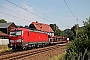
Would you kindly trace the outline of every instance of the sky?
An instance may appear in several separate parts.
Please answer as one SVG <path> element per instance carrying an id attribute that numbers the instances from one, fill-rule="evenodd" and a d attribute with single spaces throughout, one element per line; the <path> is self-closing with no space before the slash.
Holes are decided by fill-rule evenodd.
<path id="1" fill-rule="evenodd" d="M 4 0 L 0 0 L 0 19 L 4 19 L 8 22 L 13 22 L 17 25 L 21 25 L 23 26 L 28 25 L 32 22 L 36 22 L 37 21 L 41 23 L 50 24 L 55 24 L 62 30 L 69 28 L 70 28 L 76 24 L 78 23 L 80 25 L 78 26 L 83 26 L 83 21 L 85 21 L 87 20 L 85 19 L 90 17 L 90 0 L 65 0 L 66 1 L 67 5 L 65 4 L 64 0 Z M 68 9 L 69 6 L 70 10 Z M 71 9 L 72 13 L 70 11 Z M 74 16 L 72 14 L 73 12 Z M 66 6 L 68 5 L 68 7 Z M 78 21 L 77 20 L 78 18 Z"/>

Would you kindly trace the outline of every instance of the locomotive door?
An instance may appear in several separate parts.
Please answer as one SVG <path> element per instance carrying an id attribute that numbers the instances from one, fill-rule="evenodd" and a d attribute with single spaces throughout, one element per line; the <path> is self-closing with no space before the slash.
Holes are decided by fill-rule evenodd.
<path id="1" fill-rule="evenodd" d="M 28 34 L 27 41 L 30 42 L 29 36 L 30 38 L 30 32 L 28 32 Z"/>
<path id="2" fill-rule="evenodd" d="M 28 43 L 29 41 L 29 33 L 30 32 L 26 31 L 24 33 L 24 42 Z"/>

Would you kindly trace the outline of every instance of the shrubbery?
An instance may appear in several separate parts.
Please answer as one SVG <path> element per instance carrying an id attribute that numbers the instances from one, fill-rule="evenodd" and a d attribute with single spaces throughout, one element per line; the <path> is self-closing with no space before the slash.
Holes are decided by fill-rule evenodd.
<path id="1" fill-rule="evenodd" d="M 78 34 L 76 38 L 73 40 L 72 44 L 69 45 L 66 51 L 67 52 L 66 55 L 66 60 L 86 60 L 90 59 L 90 17 L 89 20 L 88 18 L 86 22 L 84 22 L 84 27 L 83 25 L 82 29 L 78 30 Z"/>

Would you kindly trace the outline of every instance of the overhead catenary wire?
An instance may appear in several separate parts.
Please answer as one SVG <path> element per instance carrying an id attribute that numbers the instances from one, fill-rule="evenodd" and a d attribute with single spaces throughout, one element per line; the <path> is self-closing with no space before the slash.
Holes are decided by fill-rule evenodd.
<path id="1" fill-rule="evenodd" d="M 20 0 L 28 6 L 33 8 L 34 10 L 47 17 L 49 18 L 51 17 L 49 17 L 35 8 L 33 7 L 29 4 L 22 0 Z"/>
<path id="2" fill-rule="evenodd" d="M 26 1 L 20 0 L 28 6 L 31 7 L 33 6 L 29 6 L 31 5 L 25 2 Z M 32 8 L 43 15 L 44 15 L 47 16 L 35 8 Z"/>
<path id="3" fill-rule="evenodd" d="M 5 8 L 5 9 L 10 11 L 11 13 L 11 11 L 18 14 L 22 15 L 24 17 L 28 17 L 24 15 L 15 11 L 5 7 L 1 6 L 0 7 Z M 28 18 L 30 18 L 29 16 Z"/>
<path id="4" fill-rule="evenodd" d="M 31 6 L 29 5 L 31 4 L 27 4 L 25 1 L 21 0 L 21 1 L 27 5 L 29 7 L 32 7 L 34 10 L 45 16 L 49 18 L 49 17 L 44 14 L 35 8 L 34 8 Z M 50 20 L 50 22 L 51 22 L 51 21 Z"/>
<path id="5" fill-rule="evenodd" d="M 8 0 L 5 0 L 8 2 L 24 10 L 28 12 L 41 18 L 45 20 L 46 20 L 51 23 L 52 21 L 49 20 L 39 15 L 32 12 L 27 9 L 20 6 Z M 25 19 L 24 18 L 24 20 L 25 20 Z M 55 22 L 56 22 L 56 21 L 55 20 Z M 59 24 L 60 24 L 60 23 L 59 22 Z M 61 26 L 60 25 L 60 27 L 61 27 Z"/>
<path id="6" fill-rule="evenodd" d="M 77 26 L 78 24 L 78 19 L 71 10 L 65 0 L 64 1 L 65 3 L 72 14 L 77 20 Z M 76 37 L 77 39 L 78 31 L 78 25 L 77 27 L 76 33 Z"/>
<path id="7" fill-rule="evenodd" d="M 3 12 L 0 12 L 0 13 L 10 16 L 20 19 L 25 20 L 27 19 L 25 19 L 15 16 L 14 15 Z M 32 21 L 28 20 L 27 21 L 31 22 Z"/>
<path id="8" fill-rule="evenodd" d="M 34 8 L 29 4 L 22 0 L 20 0 L 28 6 L 28 7 L 32 7 L 34 10 L 47 17 L 52 20 L 54 21 L 52 22 L 55 22 L 59 24 L 62 24 L 52 19 L 48 16 L 38 10 L 39 9 Z M 61 27 L 61 26 L 60 25 L 60 27 Z"/>
<path id="9" fill-rule="evenodd" d="M 53 22 L 45 18 L 34 13 L 18 5 L 8 0 L 5 0 L 8 2 L 24 10 L 37 16 L 41 18 L 50 22 Z"/>
<path id="10" fill-rule="evenodd" d="M 77 18 L 69 7 L 65 0 L 64 1 L 65 3 L 71 13 L 74 17 L 74 18 L 78 19 Z"/>

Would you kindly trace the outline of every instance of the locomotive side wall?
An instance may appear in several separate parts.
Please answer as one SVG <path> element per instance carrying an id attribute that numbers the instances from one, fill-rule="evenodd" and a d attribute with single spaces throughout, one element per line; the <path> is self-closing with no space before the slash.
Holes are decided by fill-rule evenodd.
<path id="1" fill-rule="evenodd" d="M 44 33 L 36 32 L 30 32 L 30 37 L 29 35 L 30 41 L 31 42 L 48 42 L 48 35 Z"/>

